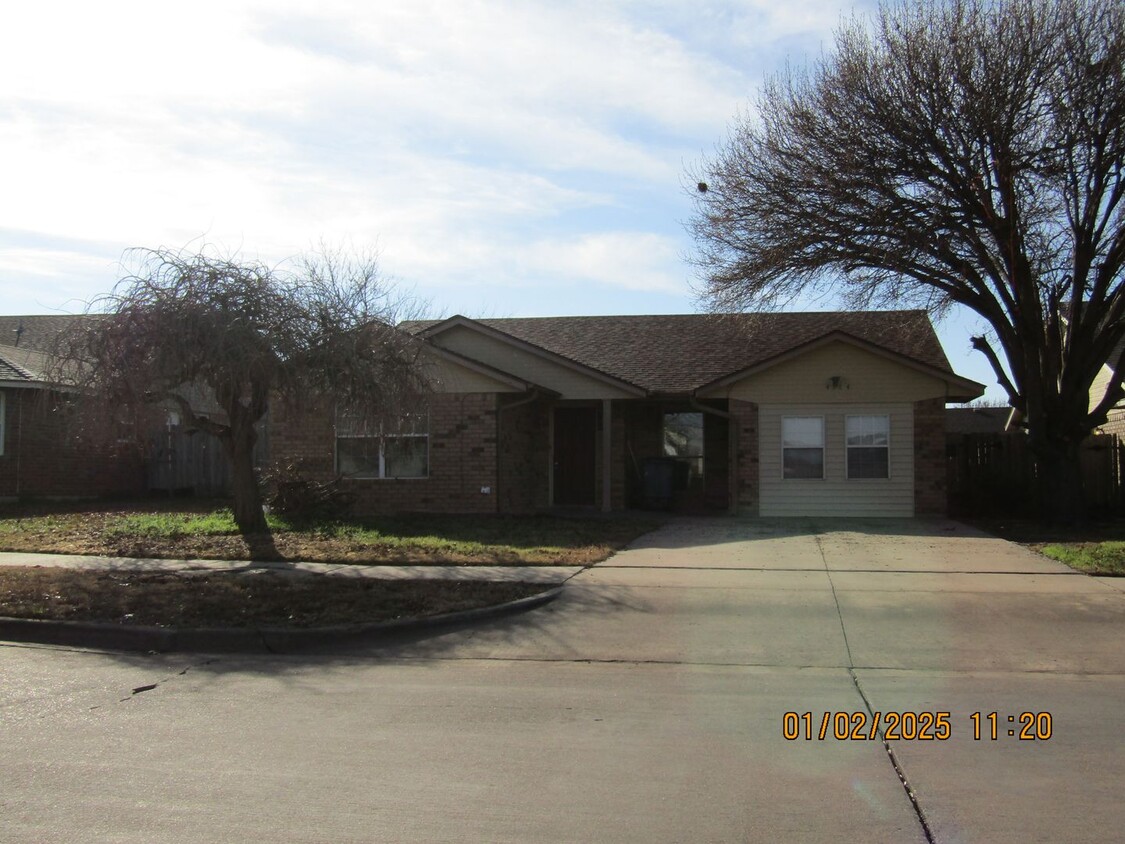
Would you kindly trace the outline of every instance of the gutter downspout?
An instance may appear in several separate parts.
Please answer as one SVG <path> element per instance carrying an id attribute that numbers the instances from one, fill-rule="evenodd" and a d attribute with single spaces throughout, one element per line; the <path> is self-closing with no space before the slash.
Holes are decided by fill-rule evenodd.
<path id="1" fill-rule="evenodd" d="M 733 515 L 737 514 L 738 504 L 738 441 L 738 428 L 736 416 L 730 412 L 704 405 L 693 396 L 689 398 L 690 407 L 702 413 L 709 414 L 728 420 L 728 513 Z"/>

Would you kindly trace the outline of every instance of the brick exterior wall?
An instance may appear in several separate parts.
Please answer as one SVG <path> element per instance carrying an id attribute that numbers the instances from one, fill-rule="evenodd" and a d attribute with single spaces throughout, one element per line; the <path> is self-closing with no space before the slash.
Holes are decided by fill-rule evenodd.
<path id="1" fill-rule="evenodd" d="M 522 396 L 501 396 L 499 402 L 499 481 L 498 504 L 500 513 L 531 513 L 548 507 L 549 425 L 550 405 L 541 399 L 527 404 Z"/>
<path id="2" fill-rule="evenodd" d="M 57 394 L 31 389 L 3 389 L 5 418 L 3 452 L 0 456 L 0 498 L 37 497 L 86 498 L 142 495 L 146 490 L 145 466 L 140 448 L 133 443 L 107 444 L 81 435 L 84 430 L 80 407 L 70 405 Z"/>
<path id="3" fill-rule="evenodd" d="M 357 498 L 358 513 L 408 512 L 530 513 L 548 507 L 550 446 L 548 433 L 553 404 L 544 400 L 522 404 L 522 397 L 476 393 L 434 395 L 430 415 L 430 477 L 423 479 L 353 479 L 346 482 Z M 611 502 L 613 510 L 642 505 L 642 489 L 636 470 L 646 458 L 662 454 L 662 405 L 657 402 L 614 401 L 611 431 Z M 726 421 L 715 415 L 705 417 L 709 472 L 716 483 L 729 485 L 741 515 L 758 515 L 760 502 L 759 407 L 754 403 L 731 399 L 729 407 L 736 432 L 734 475 L 724 478 L 719 464 L 728 455 Z M 335 476 L 333 415 L 330 410 L 292 414 L 279 407 L 272 414 L 271 450 L 276 460 L 293 462 L 310 477 L 324 480 Z M 914 507 L 918 516 L 946 513 L 946 479 L 943 399 L 914 402 Z M 711 509 L 722 509 L 721 490 L 709 488 Z M 595 457 L 601 478 L 600 421 Z M 599 480 L 595 500 L 599 507 L 602 486 Z"/>
<path id="4" fill-rule="evenodd" d="M 404 479 L 346 479 L 346 487 L 356 498 L 355 512 L 362 514 L 409 512 L 485 513 L 498 510 L 498 478 L 497 395 L 493 393 L 433 394 L 430 403 L 429 426 L 429 477 Z M 270 446 L 274 463 L 291 464 L 310 479 L 327 480 L 335 476 L 335 441 L 334 416 L 331 408 L 310 406 L 295 410 L 278 406 L 271 413 Z"/>
<path id="5" fill-rule="evenodd" d="M 729 403 L 729 412 L 734 416 L 737 427 L 736 453 L 737 471 L 735 480 L 738 512 L 744 515 L 758 515 L 759 507 L 759 448 L 758 407 L 755 403 L 732 399 Z"/>
<path id="6" fill-rule="evenodd" d="M 947 515 L 947 477 L 945 427 L 945 401 L 941 397 L 914 402 L 913 410 L 914 434 L 914 505 L 915 515 Z"/>

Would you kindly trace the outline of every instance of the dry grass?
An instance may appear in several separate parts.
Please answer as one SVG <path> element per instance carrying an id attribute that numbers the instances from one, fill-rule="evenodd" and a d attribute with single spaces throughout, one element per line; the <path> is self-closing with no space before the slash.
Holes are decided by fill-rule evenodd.
<path id="1" fill-rule="evenodd" d="M 0 566 L 0 617 L 102 622 L 159 627 L 244 627 L 255 626 L 302 627 L 373 622 L 420 617 L 496 604 L 545 591 L 550 585 L 511 582 L 387 580 L 302 574 L 255 572 L 225 573 L 145 573 Z"/>
<path id="2" fill-rule="evenodd" d="M 586 565 L 598 562 L 662 522 L 658 517 L 617 515 L 612 518 L 509 517 L 495 516 L 421 516 L 325 522 L 309 525 L 296 525 L 271 518 L 273 549 L 268 558 L 295 561 L 374 564 L 385 563 L 488 565 Z M 0 550 L 151 558 L 243 560 L 251 559 L 251 548 L 237 532 L 226 506 L 208 501 L 149 501 L 119 504 L 0 506 Z"/>

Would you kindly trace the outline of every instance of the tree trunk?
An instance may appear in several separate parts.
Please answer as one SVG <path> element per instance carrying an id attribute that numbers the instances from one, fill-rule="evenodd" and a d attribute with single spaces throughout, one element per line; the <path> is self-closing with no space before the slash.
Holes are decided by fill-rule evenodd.
<path id="1" fill-rule="evenodd" d="M 233 439 L 227 452 L 230 459 L 233 502 L 232 507 L 235 522 L 243 535 L 268 532 L 261 496 L 253 466 L 253 443 L 239 442 Z"/>
<path id="2" fill-rule="evenodd" d="M 256 434 L 251 424 L 232 425 L 229 438 L 224 440 L 231 466 L 232 500 L 233 516 L 253 560 L 277 560 L 282 558 L 275 544 L 265 517 L 263 502 L 254 469 L 253 456 Z"/>
<path id="3" fill-rule="evenodd" d="M 1035 451 L 1039 467 L 1040 498 L 1043 518 L 1050 523 L 1072 525 L 1084 522 L 1086 518 L 1080 443 L 1071 441 L 1045 443 Z"/>

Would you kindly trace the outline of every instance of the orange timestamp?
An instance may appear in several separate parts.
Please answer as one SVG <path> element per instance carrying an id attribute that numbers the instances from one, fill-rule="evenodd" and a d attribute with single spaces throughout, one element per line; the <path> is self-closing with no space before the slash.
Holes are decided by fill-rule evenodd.
<path id="1" fill-rule="evenodd" d="M 819 717 L 811 712 L 786 711 L 782 719 L 782 735 L 785 740 L 823 740 L 945 741 L 951 739 L 954 731 L 951 711 L 945 711 L 842 711 L 821 713 Z M 988 740 L 995 741 L 1005 736 L 1024 741 L 1049 740 L 1053 733 L 1053 719 L 1050 712 L 1021 712 L 1010 715 L 994 712 L 972 712 L 968 717 L 974 741 Z"/>

